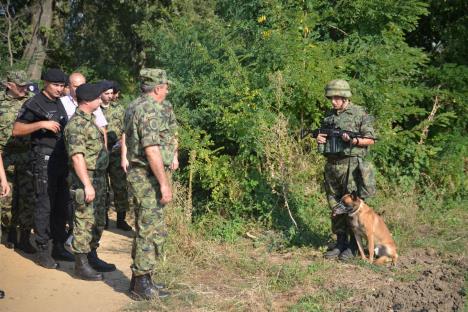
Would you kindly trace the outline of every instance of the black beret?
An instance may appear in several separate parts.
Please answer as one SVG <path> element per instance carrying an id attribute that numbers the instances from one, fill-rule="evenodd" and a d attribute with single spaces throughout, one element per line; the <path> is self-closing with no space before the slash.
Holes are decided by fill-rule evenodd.
<path id="1" fill-rule="evenodd" d="M 114 94 L 115 93 L 120 92 L 121 90 L 121 88 L 118 82 L 116 81 L 112 81 L 113 87 Z"/>
<path id="2" fill-rule="evenodd" d="M 65 73 L 61 70 L 56 68 L 51 68 L 53 69 L 50 69 L 42 75 L 41 79 L 45 81 L 57 83 L 65 83 L 68 79 L 68 78 Z"/>
<path id="3" fill-rule="evenodd" d="M 99 82 L 99 83 L 101 87 L 101 91 L 104 92 L 110 89 L 113 89 L 114 85 L 112 81 L 107 80 L 103 80 Z"/>
<path id="4" fill-rule="evenodd" d="M 100 84 L 96 84 L 86 83 L 81 85 L 76 89 L 76 93 L 78 101 L 78 102 L 87 101 L 92 101 L 100 97 L 100 96 L 102 92 L 102 88 Z"/>

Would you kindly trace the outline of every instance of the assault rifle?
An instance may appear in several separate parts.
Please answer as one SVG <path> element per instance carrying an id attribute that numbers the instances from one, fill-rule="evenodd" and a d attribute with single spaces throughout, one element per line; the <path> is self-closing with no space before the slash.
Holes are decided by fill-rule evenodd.
<path id="1" fill-rule="evenodd" d="M 36 103 L 39 109 L 34 108 L 30 105 L 26 104 L 26 107 L 36 115 L 41 118 L 51 121 L 55 121 L 60 124 L 61 129 L 62 130 L 57 133 L 56 132 L 56 136 L 60 138 L 62 136 L 62 132 L 66 124 L 66 119 L 62 116 L 59 115 L 57 110 L 52 111 L 48 111 L 43 108 L 40 104 Z M 45 132 L 49 130 L 43 129 L 41 131 Z"/>
<path id="2" fill-rule="evenodd" d="M 359 133 L 351 131 L 346 130 L 342 130 L 339 128 L 319 128 L 314 130 L 309 129 L 305 129 L 301 130 L 301 139 L 305 138 L 306 136 L 311 135 L 314 139 L 315 137 L 316 139 L 319 134 L 326 134 L 328 138 L 332 137 L 336 137 L 341 138 L 343 134 L 347 134 L 350 138 L 351 139 L 358 138 L 377 140 L 376 138 L 372 137 L 363 136 Z"/>

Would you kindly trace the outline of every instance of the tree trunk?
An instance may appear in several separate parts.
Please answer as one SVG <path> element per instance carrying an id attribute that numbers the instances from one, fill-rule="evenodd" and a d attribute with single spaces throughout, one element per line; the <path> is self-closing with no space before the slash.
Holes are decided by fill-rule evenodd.
<path id="1" fill-rule="evenodd" d="M 23 59 L 28 63 L 28 73 L 31 79 L 36 80 L 40 79 L 42 69 L 46 56 L 47 43 L 48 43 L 46 31 L 51 28 L 53 17 L 53 6 L 54 0 L 36 0 L 33 5 L 33 13 L 31 25 L 32 27 L 32 34 L 30 42 L 27 45 L 23 54 Z"/>

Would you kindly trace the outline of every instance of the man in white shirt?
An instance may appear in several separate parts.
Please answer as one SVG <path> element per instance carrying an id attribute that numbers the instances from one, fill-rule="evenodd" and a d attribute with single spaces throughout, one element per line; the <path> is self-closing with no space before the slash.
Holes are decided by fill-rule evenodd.
<path id="1" fill-rule="evenodd" d="M 78 105 L 76 94 L 76 89 L 82 84 L 86 83 L 86 78 L 82 74 L 78 72 L 73 72 L 69 77 L 69 84 L 70 94 L 64 96 L 60 98 L 61 101 L 67 113 L 69 120 L 73 116 Z M 100 107 L 93 113 L 96 119 L 96 124 L 99 128 L 103 128 L 107 126 L 107 121 Z"/>

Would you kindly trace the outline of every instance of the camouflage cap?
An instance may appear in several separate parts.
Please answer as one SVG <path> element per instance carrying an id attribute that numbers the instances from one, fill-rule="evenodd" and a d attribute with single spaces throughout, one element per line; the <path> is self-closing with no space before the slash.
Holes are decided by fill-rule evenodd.
<path id="1" fill-rule="evenodd" d="M 166 71 L 162 69 L 152 68 L 144 68 L 140 70 L 140 75 L 141 83 L 145 85 L 152 86 L 154 86 L 162 84 L 168 84 L 172 83 L 171 81 L 167 79 Z"/>
<path id="2" fill-rule="evenodd" d="M 11 70 L 13 71 L 8 71 L 6 74 L 6 82 L 12 82 L 18 85 L 22 86 L 26 85 L 31 82 L 29 81 L 26 72 L 23 70 Z"/>

